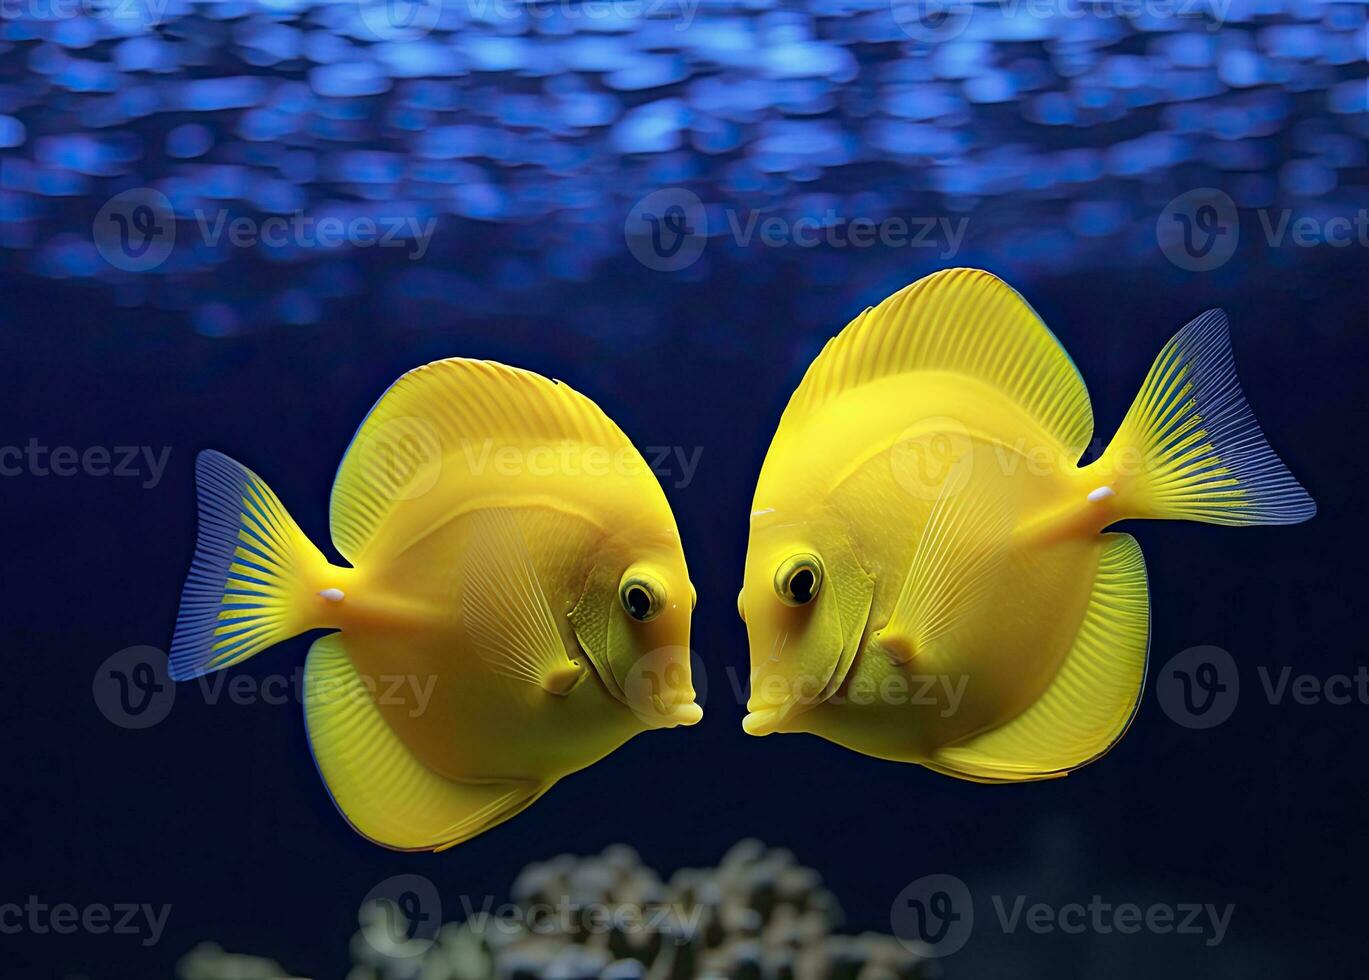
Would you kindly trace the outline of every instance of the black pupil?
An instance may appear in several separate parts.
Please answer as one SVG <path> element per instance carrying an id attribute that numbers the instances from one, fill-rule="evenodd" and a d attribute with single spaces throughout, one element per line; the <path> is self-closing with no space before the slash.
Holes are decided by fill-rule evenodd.
<path id="1" fill-rule="evenodd" d="M 805 604 L 813 598 L 813 591 L 815 583 L 814 573 L 809 569 L 804 568 L 795 572 L 791 578 L 789 585 L 791 594 L 797 603 Z"/>
<path id="2" fill-rule="evenodd" d="M 648 591 L 640 586 L 635 585 L 628 588 L 626 595 L 626 605 L 631 616 L 638 620 L 645 620 L 651 611 L 651 597 Z"/>

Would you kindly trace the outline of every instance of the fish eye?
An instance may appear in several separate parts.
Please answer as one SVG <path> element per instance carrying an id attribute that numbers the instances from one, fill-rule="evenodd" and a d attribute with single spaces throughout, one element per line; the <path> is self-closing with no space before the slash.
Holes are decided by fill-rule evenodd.
<path id="1" fill-rule="evenodd" d="M 647 622 L 656 618 L 665 607 L 666 594 L 663 586 L 653 578 L 644 574 L 631 572 L 625 575 L 620 585 L 619 594 L 620 603 L 629 617 L 638 622 Z"/>
<path id="2" fill-rule="evenodd" d="M 781 564 L 776 573 L 774 583 L 776 592 L 781 601 L 790 606 L 800 606 L 808 604 L 816 597 L 821 587 L 823 575 L 820 561 L 812 554 L 800 554 L 790 558 Z"/>

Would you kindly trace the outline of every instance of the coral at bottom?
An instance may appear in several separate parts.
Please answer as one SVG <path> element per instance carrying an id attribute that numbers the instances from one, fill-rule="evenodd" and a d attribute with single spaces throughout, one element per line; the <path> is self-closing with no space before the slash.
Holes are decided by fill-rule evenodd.
<path id="1" fill-rule="evenodd" d="M 466 919 L 418 930 L 395 904 L 370 902 L 359 911 L 360 930 L 352 937 L 350 980 L 695 980 L 921 980 L 939 975 L 936 962 L 919 953 L 917 946 L 883 934 L 839 935 L 841 909 L 816 872 L 797 863 L 790 852 L 747 839 L 732 847 L 715 868 L 679 870 L 665 882 L 626 845 L 612 846 L 596 857 L 562 856 L 526 867 L 514 883 L 509 904 L 472 910 Z M 184 956 L 177 966 L 180 980 L 274 980 L 290 974 L 272 960 L 228 953 L 207 942 Z"/>

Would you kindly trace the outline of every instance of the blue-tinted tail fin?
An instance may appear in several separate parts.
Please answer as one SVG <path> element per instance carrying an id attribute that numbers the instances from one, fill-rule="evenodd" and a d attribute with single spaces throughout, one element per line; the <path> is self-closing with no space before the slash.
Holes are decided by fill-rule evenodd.
<path id="1" fill-rule="evenodd" d="M 190 679 L 235 664 L 288 637 L 324 624 L 329 600 L 318 593 L 327 588 L 329 563 L 305 536 L 272 491 L 255 473 L 223 454 L 209 450 L 198 454 L 196 466 L 199 520 L 196 550 L 184 588 L 170 654 L 170 675 L 175 680 Z"/>

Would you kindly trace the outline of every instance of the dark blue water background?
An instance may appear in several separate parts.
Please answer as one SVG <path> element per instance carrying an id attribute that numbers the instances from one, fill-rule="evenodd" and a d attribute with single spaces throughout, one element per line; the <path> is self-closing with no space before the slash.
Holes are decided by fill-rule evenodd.
<path id="1" fill-rule="evenodd" d="M 709 59 L 690 48 L 632 64 L 561 66 L 458 36 L 462 72 L 405 64 L 391 88 L 346 71 L 319 79 L 279 37 L 251 59 L 216 31 L 193 64 L 152 72 L 165 51 L 25 38 L 8 22 L 0 97 L 6 273 L 0 307 L 0 412 L 6 445 L 171 447 L 164 479 L 22 474 L 3 478 L 4 777 L 0 900 L 172 904 L 162 942 L 96 935 L 0 937 L 12 977 L 161 978 L 197 940 L 274 957 L 303 976 L 341 977 L 358 902 L 377 881 L 406 870 L 428 875 L 448 898 L 497 896 L 528 861 L 628 841 L 661 870 L 710 863 L 743 835 L 790 847 L 823 874 L 856 929 L 888 930 L 892 897 L 921 874 L 951 872 L 980 894 L 1028 895 L 1029 900 L 1235 903 L 1229 937 L 1213 949 L 1196 936 L 1037 936 L 988 928 L 944 966 L 948 977 L 1348 976 L 1362 955 L 1367 704 L 1270 704 L 1256 668 L 1344 676 L 1365 661 L 1366 248 L 1266 244 L 1255 208 L 1350 216 L 1365 205 L 1362 9 L 1332 5 L 1247 12 L 1217 35 L 1237 56 L 1141 29 L 1070 47 L 1047 36 L 981 40 L 973 51 L 862 33 L 875 14 L 812 13 L 804 30 L 825 50 Z M 1241 669 L 1242 698 L 1230 721 L 1206 732 L 1175 725 L 1148 690 L 1129 734 L 1106 758 L 1061 782 L 983 787 L 859 756 L 804 735 L 751 739 L 740 731 L 747 637 L 735 611 L 753 483 L 781 408 L 814 354 L 849 318 L 903 284 L 947 264 L 983 265 L 1013 281 L 1055 331 L 1089 384 L 1100 438 L 1111 436 L 1161 344 L 1196 313 L 1217 305 L 1230 313 L 1239 371 L 1266 434 L 1321 507 L 1307 526 L 1239 529 L 1161 523 L 1133 527 L 1148 560 L 1153 602 L 1152 667 L 1203 643 L 1228 649 Z M 297 705 L 209 703 L 194 685 L 181 688 L 169 718 L 144 732 L 112 726 L 92 702 L 92 673 L 116 650 L 168 643 L 194 535 L 193 454 L 224 450 L 263 474 L 315 542 L 327 542 L 326 501 L 334 470 L 360 418 L 394 377 L 420 363 L 452 355 L 493 358 L 563 379 L 592 396 L 640 446 L 703 447 L 693 482 L 664 477 L 699 595 L 693 635 L 709 683 L 706 716 L 697 728 L 644 735 L 499 827 L 444 855 L 398 855 L 367 844 L 338 818 L 314 771 Z M 154 273 L 125 273 L 102 263 L 89 233 L 94 212 L 115 192 L 155 184 L 181 209 L 208 198 L 245 215 L 321 207 L 437 214 L 440 228 L 424 262 L 373 248 L 304 255 L 184 248 Z M 742 248 L 712 239 L 699 263 L 675 273 L 643 268 L 624 247 L 623 220 L 643 192 L 687 186 L 712 208 L 777 208 L 780 214 L 970 215 L 966 244 L 951 260 L 914 249 Z M 1240 208 L 1241 247 L 1218 269 L 1195 272 L 1165 258 L 1154 229 L 1167 200 L 1204 185 L 1225 189 Z M 264 90 L 192 89 L 191 80 L 239 75 L 290 81 L 307 104 L 248 115 L 270 97 Z M 161 94 L 192 92 L 210 104 L 130 111 L 127 83 L 78 64 L 117 63 Z M 235 670 L 261 679 L 301 665 L 309 638 L 295 639 Z M 545 93 L 612 116 L 619 123 L 553 114 Z M 489 125 L 488 146 L 469 132 L 423 136 L 445 112 L 451 125 Z M 1124 60 L 1159 53 L 1195 79 Z M 306 173 L 272 156 L 292 149 L 317 156 Z M 422 179 L 404 169 L 423 158 L 450 171 Z M 1152 99 L 1098 98 L 1153 85 Z M 238 32 L 266 29 L 239 7 Z M 1266 25 L 1315 29 L 1269 38 Z"/>

